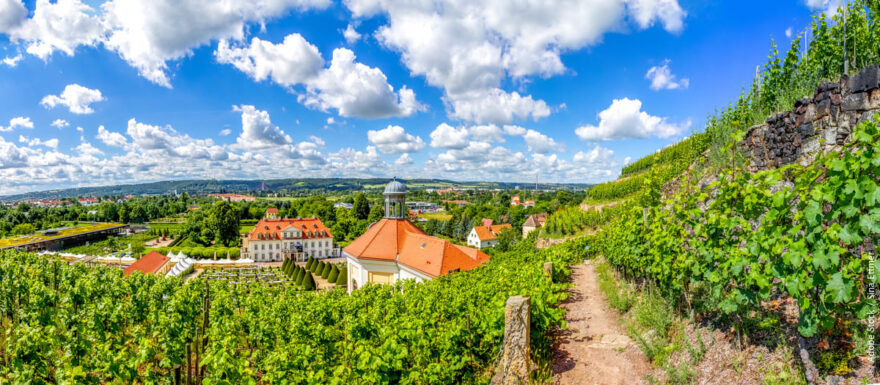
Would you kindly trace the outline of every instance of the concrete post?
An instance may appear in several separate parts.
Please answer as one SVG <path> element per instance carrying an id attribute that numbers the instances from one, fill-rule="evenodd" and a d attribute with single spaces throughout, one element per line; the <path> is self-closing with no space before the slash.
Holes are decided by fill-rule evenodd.
<path id="1" fill-rule="evenodd" d="M 544 275 L 549 276 L 552 283 L 553 279 L 553 263 L 551 262 L 545 262 L 543 266 L 543 271 Z"/>
<path id="2" fill-rule="evenodd" d="M 533 367 L 530 357 L 530 297 L 514 296 L 508 299 L 505 312 L 505 335 L 500 360 L 491 383 L 497 385 L 512 385 L 527 384 L 529 380 L 529 375 Z"/>

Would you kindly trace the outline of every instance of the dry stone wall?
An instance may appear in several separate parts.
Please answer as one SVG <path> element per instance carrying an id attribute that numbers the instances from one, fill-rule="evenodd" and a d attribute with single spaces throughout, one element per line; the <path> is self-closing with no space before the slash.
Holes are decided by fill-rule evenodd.
<path id="1" fill-rule="evenodd" d="M 880 113 L 880 67 L 872 66 L 851 77 L 844 76 L 839 82 L 826 82 L 819 85 L 812 98 L 806 97 L 797 101 L 792 111 L 780 113 L 768 118 L 764 124 L 751 127 L 743 140 L 743 147 L 747 155 L 751 159 L 750 172 L 776 168 L 796 162 L 806 165 L 811 161 L 816 153 L 838 150 L 851 139 L 851 133 L 858 123 L 872 118 L 874 114 Z"/>

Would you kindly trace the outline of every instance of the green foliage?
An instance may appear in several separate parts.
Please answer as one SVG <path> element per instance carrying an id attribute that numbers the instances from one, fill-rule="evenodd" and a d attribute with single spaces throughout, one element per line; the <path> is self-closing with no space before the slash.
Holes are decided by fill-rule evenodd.
<path id="1" fill-rule="evenodd" d="M 612 308 L 616 309 L 619 313 L 626 313 L 633 305 L 636 299 L 633 294 L 631 289 L 624 285 L 619 284 L 617 279 L 613 276 L 608 264 L 603 262 L 595 265 L 598 278 L 599 287 L 605 296 Z"/>
<path id="2" fill-rule="evenodd" d="M 214 239 L 225 246 L 229 246 L 237 243 L 239 239 L 240 215 L 239 210 L 229 202 L 221 200 L 215 203 L 211 208 L 204 224 L 208 228 L 214 233 Z"/>
<path id="3" fill-rule="evenodd" d="M 306 275 L 311 274 L 304 268 L 300 267 L 298 270 L 298 274 L 296 278 L 296 281 L 297 285 L 301 286 L 304 284 L 305 278 Z"/>
<path id="4" fill-rule="evenodd" d="M 692 136 L 673 145 L 667 147 L 654 154 L 649 155 L 623 167 L 621 171 L 621 177 L 627 177 L 641 172 L 650 168 L 664 165 L 684 163 L 688 165 L 702 153 L 709 146 L 709 136 L 703 132 Z"/>
<path id="5" fill-rule="evenodd" d="M 324 279 L 328 279 L 329 275 L 332 270 L 332 266 L 328 263 L 324 263 L 319 275 Z"/>
<path id="6" fill-rule="evenodd" d="M 338 286 L 343 286 L 343 287 L 347 285 L 347 267 L 343 265 L 343 268 L 339 269 L 339 271 L 336 280 L 333 282 Z"/>
<path id="7" fill-rule="evenodd" d="M 826 154 L 809 167 L 793 166 L 752 174 L 730 170 L 721 174 L 719 180 L 702 189 L 692 187 L 673 198 L 644 210 L 637 206 L 604 228 L 596 238 L 596 244 L 611 264 L 628 276 L 648 279 L 665 292 L 681 295 L 698 286 L 706 286 L 711 299 L 725 315 L 753 311 L 774 292 L 784 292 L 797 300 L 799 311 L 799 332 L 807 337 L 831 329 L 838 320 L 864 319 L 878 304 L 864 294 L 869 280 L 869 255 L 863 251 L 877 242 L 880 231 L 880 147 L 880 133 L 874 122 L 863 122 L 852 133 L 855 142 L 840 151 Z M 777 188 L 782 181 L 788 181 L 793 186 Z"/>
<path id="8" fill-rule="evenodd" d="M 201 356 L 206 376 L 204 383 L 292 383 L 307 384 L 344 383 L 459 384 L 486 383 L 504 336 L 504 306 L 509 295 L 524 295 L 532 298 L 531 347 L 536 363 L 550 360 L 550 332 L 564 326 L 560 302 L 567 297 L 565 283 L 553 283 L 542 274 L 543 262 L 553 261 L 559 282 L 569 273 L 568 264 L 584 260 L 583 245 L 572 247 L 569 243 L 535 252 L 533 242 L 523 240 L 508 253 L 498 253 L 484 267 L 419 283 L 409 280 L 390 285 L 362 285 L 349 296 L 343 289 L 310 293 L 287 286 L 274 286 L 217 280 L 210 283 L 211 306 L 206 349 Z M 123 279 L 120 269 L 65 264 L 28 253 L 0 252 L 0 325 L 0 356 L 10 364 L 0 366 L 0 382 L 146 383 L 171 384 L 174 365 L 183 364 L 185 343 L 192 340 L 195 326 L 201 323 L 201 303 L 207 281 L 195 280 L 183 285 L 181 280 L 138 274 Z M 314 281 L 308 278 L 303 287 L 313 289 Z"/>
<path id="9" fill-rule="evenodd" d="M 229 257 L 234 259 L 240 257 L 240 248 L 236 247 L 181 247 L 176 246 L 172 247 L 163 247 L 153 249 L 165 255 L 171 252 L 177 253 L 182 252 L 188 256 L 197 259 L 212 259 L 215 255 L 219 259 L 225 259 L 229 254 Z"/>
<path id="10" fill-rule="evenodd" d="M 308 291 L 312 291 L 316 289 L 316 287 L 314 279 L 312 274 L 310 273 L 306 273 L 302 283 L 301 285 L 304 290 Z"/>
<path id="11" fill-rule="evenodd" d="M 356 195 L 354 199 L 352 211 L 356 219 L 363 220 L 367 220 L 371 212 L 370 208 L 369 203 L 366 198 L 365 194 L 361 192 Z"/>
<path id="12" fill-rule="evenodd" d="M 328 282 L 331 283 L 335 283 L 337 278 L 338 278 L 339 273 L 339 269 L 334 265 L 332 267 L 331 265 L 331 270 L 327 278 Z"/>
<path id="13" fill-rule="evenodd" d="M 22 235 L 31 234 L 37 231 L 34 225 L 27 223 L 21 223 L 12 228 L 11 235 Z"/>
<path id="14" fill-rule="evenodd" d="M 606 207 L 601 210 L 595 209 L 583 210 L 578 206 L 572 206 L 566 207 L 549 215 L 541 231 L 541 237 L 550 238 L 561 238 L 567 236 L 576 235 L 581 233 L 586 229 L 598 226 L 621 214 L 623 205 L 611 207 Z"/>

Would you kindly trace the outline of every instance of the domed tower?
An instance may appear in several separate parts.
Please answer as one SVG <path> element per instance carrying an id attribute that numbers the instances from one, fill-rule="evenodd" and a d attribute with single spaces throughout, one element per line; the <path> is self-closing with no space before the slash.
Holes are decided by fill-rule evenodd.
<path id="1" fill-rule="evenodd" d="M 385 203 L 385 218 L 394 219 L 401 219 L 406 218 L 407 212 L 407 207 L 405 203 L 405 198 L 406 190 L 405 185 L 395 179 L 388 183 L 384 191 Z"/>

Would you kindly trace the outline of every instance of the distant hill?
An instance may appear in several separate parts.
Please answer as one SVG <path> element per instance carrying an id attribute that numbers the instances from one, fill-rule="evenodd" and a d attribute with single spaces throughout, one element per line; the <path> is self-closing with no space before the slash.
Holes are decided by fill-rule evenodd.
<path id="1" fill-rule="evenodd" d="M 380 189 L 388 182 L 388 178 L 357 179 L 353 178 L 309 178 L 303 179 L 251 180 L 195 180 L 165 181 L 149 183 L 63 189 L 34 192 L 4 196 L 0 196 L 0 201 L 4 202 L 30 200 L 57 199 L 81 196 L 91 196 L 158 195 L 176 191 L 180 193 L 185 192 L 189 194 L 228 193 L 256 193 L 265 192 L 282 193 L 313 192 L 318 193 L 325 192 Z M 535 183 L 477 182 L 460 182 L 436 179 L 403 179 L 408 187 L 414 189 L 459 187 L 473 189 L 511 189 L 517 186 L 524 189 L 531 189 L 535 187 Z M 592 185 L 586 184 L 549 184 L 541 183 L 539 189 L 564 190 L 585 189 Z"/>

